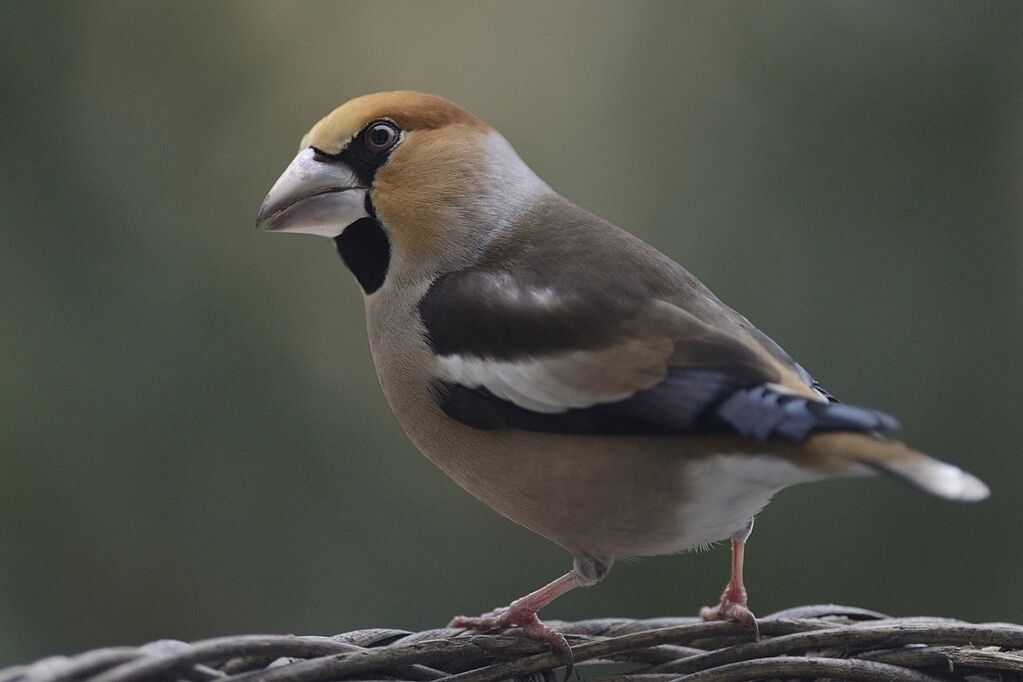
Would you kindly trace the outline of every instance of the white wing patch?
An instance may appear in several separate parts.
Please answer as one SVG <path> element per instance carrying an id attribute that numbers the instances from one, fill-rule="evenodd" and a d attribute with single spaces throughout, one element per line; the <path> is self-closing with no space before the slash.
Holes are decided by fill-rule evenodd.
<path id="1" fill-rule="evenodd" d="M 561 367 L 561 373 L 551 366 L 550 361 L 529 359 L 518 361 L 501 361 L 453 355 L 439 357 L 439 378 L 450 383 L 455 383 L 470 388 L 485 388 L 498 397 L 509 401 L 523 408 L 542 413 L 561 413 L 571 408 L 586 408 L 595 404 L 623 399 L 632 394 L 634 390 L 624 390 L 617 393 L 598 393 L 574 386 L 564 376 L 568 367 Z"/>
<path id="2" fill-rule="evenodd" d="M 552 414 L 621 400 L 660 383 L 666 377 L 669 359 L 675 351 L 677 341 L 687 334 L 704 334 L 706 327 L 675 306 L 656 300 L 631 320 L 616 343 L 599 348 L 568 350 L 544 355 L 505 360 L 457 354 L 437 356 L 436 376 L 443 381 L 471 388 L 485 388 L 498 397 L 535 412 Z M 535 306 L 556 306 L 562 302 L 555 291 L 546 289 L 520 289 L 512 279 L 501 287 L 502 295 L 528 299 Z"/>

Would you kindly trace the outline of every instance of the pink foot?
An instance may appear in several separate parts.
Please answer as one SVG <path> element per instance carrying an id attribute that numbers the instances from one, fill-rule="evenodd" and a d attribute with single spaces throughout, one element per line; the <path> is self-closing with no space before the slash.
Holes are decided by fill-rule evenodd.
<path id="1" fill-rule="evenodd" d="M 752 526 L 752 519 L 743 536 L 733 536 L 731 543 L 732 547 L 732 556 L 731 577 L 722 594 L 719 604 L 713 607 L 702 607 L 699 614 L 704 621 L 721 620 L 735 622 L 752 631 L 757 641 L 760 639 L 759 627 L 754 615 L 747 607 L 747 592 L 743 583 L 744 542 Z"/>
<path id="2" fill-rule="evenodd" d="M 554 652 L 560 654 L 571 670 L 574 658 L 570 646 L 563 635 L 542 622 L 534 609 L 517 601 L 506 607 L 499 608 L 477 617 L 458 616 L 453 619 L 448 627 L 483 631 L 507 629 L 513 627 L 520 627 L 529 637 L 548 644 Z"/>
<path id="3" fill-rule="evenodd" d="M 745 604 L 723 601 L 714 607 L 702 607 L 699 614 L 703 620 L 708 621 L 718 620 L 735 622 L 754 632 L 756 638 L 759 639 L 759 628 L 755 617 Z"/>
<path id="4" fill-rule="evenodd" d="M 529 637 L 548 644 L 554 652 L 560 654 L 567 666 L 565 680 L 569 679 L 573 670 L 574 657 L 565 637 L 560 633 L 543 623 L 536 613 L 562 594 L 581 585 L 585 584 L 573 570 L 541 588 L 513 602 L 507 607 L 500 608 L 478 617 L 459 616 L 452 620 L 448 627 L 486 631 L 520 626 Z"/>
<path id="5" fill-rule="evenodd" d="M 735 622 L 752 631 L 756 639 L 760 639 L 759 627 L 755 615 L 747 608 L 744 590 L 742 595 L 734 594 L 732 590 L 726 589 L 719 604 L 713 607 L 704 607 L 700 609 L 699 616 L 706 621 L 713 621 L 718 620 Z"/>

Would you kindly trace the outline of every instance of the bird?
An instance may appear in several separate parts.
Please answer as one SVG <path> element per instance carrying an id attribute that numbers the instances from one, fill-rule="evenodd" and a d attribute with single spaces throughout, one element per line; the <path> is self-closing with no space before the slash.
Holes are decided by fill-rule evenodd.
<path id="1" fill-rule="evenodd" d="M 521 628 L 526 634 L 570 655 L 565 637 L 540 619 L 538 612 L 570 589 L 598 584 L 617 559 L 673 554 L 731 541 L 731 574 L 717 605 L 699 611 L 704 620 L 728 620 L 756 629 L 743 578 L 744 550 L 756 516 L 781 489 L 808 481 L 887 474 L 940 498 L 968 502 L 988 497 L 988 486 L 959 467 L 921 453 L 890 437 L 898 422 L 883 412 L 841 403 L 774 341 L 721 301 L 683 266 L 630 233 L 564 199 L 533 172 L 501 134 L 465 109 L 439 96 L 412 91 L 389 91 L 354 97 L 318 121 L 301 140 L 298 153 L 271 188 L 258 213 L 257 228 L 273 232 L 306 233 L 329 238 L 362 290 L 370 349 L 380 386 L 395 418 L 416 448 L 461 487 L 500 514 L 561 546 L 572 556 L 572 570 L 532 593 L 478 617 L 456 616 L 450 627 L 479 630 Z"/>

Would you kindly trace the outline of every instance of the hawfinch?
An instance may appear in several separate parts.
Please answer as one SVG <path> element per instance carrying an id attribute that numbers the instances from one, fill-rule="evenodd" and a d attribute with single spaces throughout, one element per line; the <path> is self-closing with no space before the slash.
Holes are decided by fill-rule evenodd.
<path id="1" fill-rule="evenodd" d="M 536 615 L 560 594 L 601 581 L 616 558 L 678 553 L 730 538 L 733 553 L 731 577 L 717 606 L 701 610 L 703 618 L 732 620 L 755 628 L 742 580 L 743 552 L 755 516 L 779 490 L 799 482 L 882 473 L 895 476 L 930 494 L 956 501 L 978 501 L 990 493 L 983 482 L 959 468 L 924 455 L 884 435 L 898 427 L 888 414 L 839 403 L 778 345 L 719 299 L 684 268 L 643 241 L 560 197 L 531 170 L 497 131 L 444 98 L 399 90 L 354 98 L 322 119 L 301 140 L 300 151 L 271 189 L 258 214 L 262 230 L 316 234 L 331 239 L 363 291 L 370 348 L 383 392 L 401 427 L 421 452 L 470 493 L 501 514 L 564 547 L 574 558 L 572 571 L 513 603 L 477 618 L 457 617 L 451 627 L 493 629 L 515 626 L 563 651 L 565 640 Z"/>

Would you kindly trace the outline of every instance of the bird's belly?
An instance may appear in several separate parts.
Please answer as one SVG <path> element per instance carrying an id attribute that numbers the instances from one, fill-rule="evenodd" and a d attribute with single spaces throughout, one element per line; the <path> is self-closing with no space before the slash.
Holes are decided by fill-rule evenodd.
<path id="1" fill-rule="evenodd" d="M 777 456 L 763 455 L 691 453 L 687 449 L 687 439 L 675 437 L 622 437 L 565 435 L 516 431 L 479 431 L 453 421 L 438 411 L 436 429 L 422 428 L 423 421 L 403 426 L 419 449 L 465 489 L 503 515 L 548 538 L 576 554 L 616 557 L 667 554 L 694 549 L 732 536 L 769 502 L 772 495 L 786 486 L 816 478 L 810 473 Z"/>
<path id="2" fill-rule="evenodd" d="M 669 553 L 703 547 L 728 538 L 745 527 L 747 521 L 764 508 L 775 493 L 790 485 L 824 478 L 823 474 L 804 469 L 781 457 L 767 454 L 734 454 L 722 453 L 687 460 L 684 465 L 686 478 L 691 482 L 686 497 L 679 505 L 680 528 L 681 532 L 675 543 L 670 543 L 649 553 Z"/>

